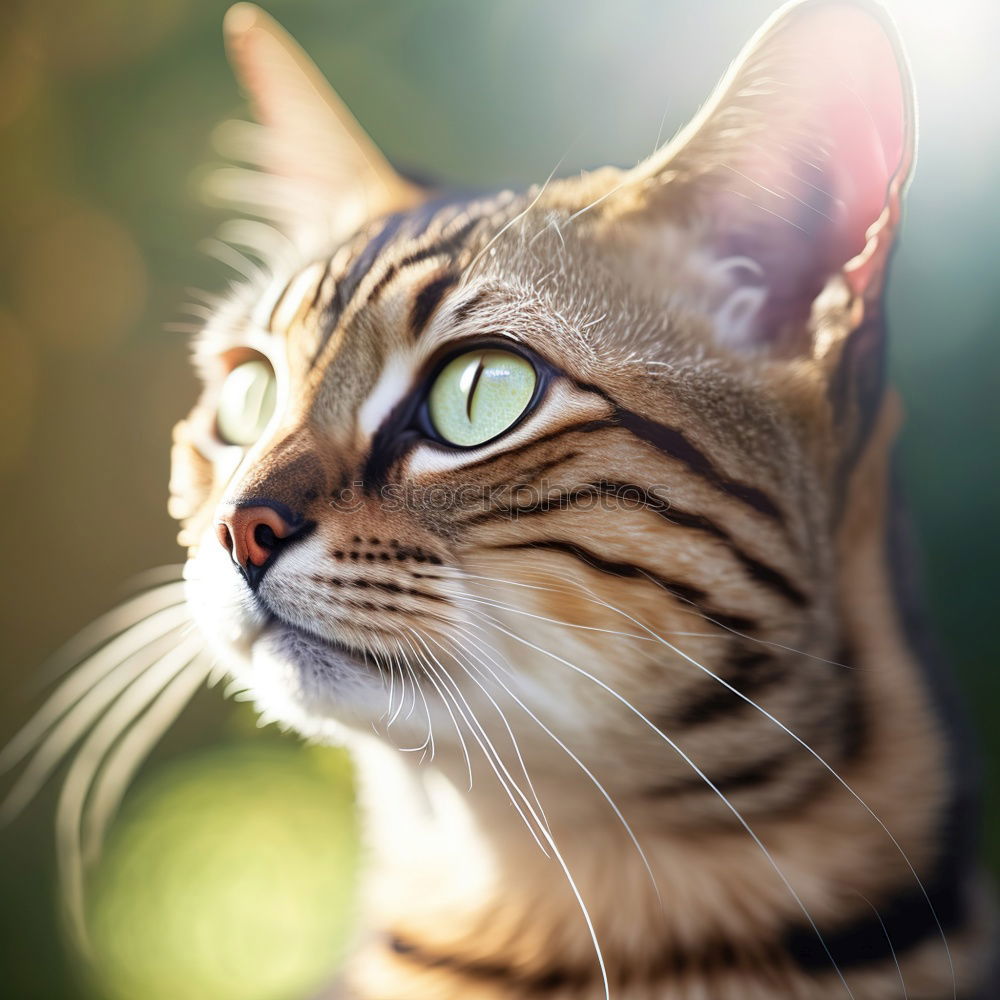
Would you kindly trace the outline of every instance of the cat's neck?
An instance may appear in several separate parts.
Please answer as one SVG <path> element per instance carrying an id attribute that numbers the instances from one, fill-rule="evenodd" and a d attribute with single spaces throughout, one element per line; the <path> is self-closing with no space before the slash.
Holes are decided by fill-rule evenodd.
<path id="1" fill-rule="evenodd" d="M 630 999 L 688 995 L 665 991 L 673 976 L 707 962 L 770 960 L 751 951 L 763 938 L 781 948 L 790 927 L 808 927 L 806 914 L 843 912 L 872 919 L 859 897 L 887 900 L 901 886 L 913 890 L 911 864 L 924 873 L 933 870 L 933 827 L 945 783 L 926 694 L 897 619 L 884 546 L 884 464 L 870 468 L 849 511 L 850 550 L 842 553 L 842 608 L 864 699 L 894 709 L 870 735 L 862 760 L 846 767 L 800 810 L 754 818 L 751 831 L 735 821 L 695 830 L 673 825 L 635 799 L 618 802 L 642 850 L 641 854 L 611 808 L 581 775 L 574 783 L 557 774 L 533 776 L 551 836 L 538 843 L 484 766 L 469 791 L 463 759 L 446 751 L 430 766 L 369 736 L 355 741 L 362 809 L 366 817 L 370 862 L 364 894 L 368 937 L 353 966 L 365 1000 L 524 997 L 540 992 L 582 999 L 604 995 L 593 939 L 598 941 L 613 984 L 627 981 Z M 720 1000 L 747 996 L 747 968 L 736 968 L 731 992 L 724 977 L 713 982 L 712 995 Z M 830 996 L 842 995 L 843 986 L 835 979 Z"/>
<path id="2" fill-rule="evenodd" d="M 789 927 L 803 927 L 805 911 L 823 913 L 843 902 L 845 884 L 855 885 L 859 854 L 871 862 L 865 896 L 882 897 L 882 876 L 912 889 L 903 859 L 882 828 L 835 784 L 800 814 L 753 821 L 753 835 L 739 825 L 696 831 L 661 828 L 636 800 L 619 803 L 645 855 L 641 855 L 613 813 L 585 782 L 568 788 L 542 776 L 534 781 L 556 849 L 544 839 L 545 855 L 489 774 L 479 774 L 469 792 L 462 762 L 440 760 L 429 766 L 373 740 L 355 748 L 370 861 L 363 891 L 365 939 L 352 964 L 363 1000 L 471 1000 L 552 995 L 596 1000 L 604 995 L 593 939 L 597 938 L 617 997 L 625 980 L 630 1000 L 674 996 L 666 987 L 677 972 L 747 948 L 750 968 L 760 939 L 783 940 Z M 923 852 L 931 810 L 915 828 L 900 830 L 898 804 L 917 801 L 937 786 L 936 750 L 900 727 L 872 745 L 868 752 L 885 758 L 880 768 L 843 774 L 855 792 L 898 832 L 912 862 L 926 872 L 932 860 Z M 722 1000 L 746 997 L 747 967 L 734 968 L 732 992 L 716 983 L 712 997 Z M 581 815 L 578 799 L 594 799 L 594 811 Z M 896 697 L 901 717 L 908 713 L 906 691 Z M 796 878 L 794 895 L 782 877 Z"/>

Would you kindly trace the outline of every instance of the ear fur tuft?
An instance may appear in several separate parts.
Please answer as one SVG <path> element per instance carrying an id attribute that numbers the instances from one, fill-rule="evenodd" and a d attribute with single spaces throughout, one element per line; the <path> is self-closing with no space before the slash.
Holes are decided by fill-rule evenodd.
<path id="1" fill-rule="evenodd" d="M 809 349 L 807 329 L 815 301 L 831 279 L 842 279 L 851 295 L 870 305 L 881 295 L 885 269 L 898 224 L 901 193 L 913 162 L 915 128 L 911 84 L 896 32 L 881 6 L 861 0 L 808 0 L 781 8 L 745 48 L 700 114 L 671 142 L 634 170 L 629 181 L 642 191 L 636 213 L 648 223 L 677 226 L 696 234 L 709 254 L 718 261 L 750 260 L 758 269 L 733 270 L 728 299 L 720 311 L 731 328 L 721 334 L 733 344 L 776 354 L 800 354 Z"/>
<path id="2" fill-rule="evenodd" d="M 300 46 L 263 10 L 251 3 L 238 3 L 226 13 L 223 28 L 229 59 L 262 127 L 252 157 L 268 176 L 271 183 L 255 185 L 258 193 L 249 198 L 263 204 L 263 215 L 279 218 L 285 229 L 300 238 L 305 230 L 330 239 L 343 238 L 369 219 L 411 207 L 423 200 L 423 193 L 395 171 L 334 92 Z M 254 191 L 253 182 L 232 173 L 234 199 L 246 202 L 242 194 Z"/>

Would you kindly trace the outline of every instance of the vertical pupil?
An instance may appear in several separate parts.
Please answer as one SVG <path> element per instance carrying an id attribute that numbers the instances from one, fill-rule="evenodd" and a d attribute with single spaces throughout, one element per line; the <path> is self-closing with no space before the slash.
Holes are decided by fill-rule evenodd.
<path id="1" fill-rule="evenodd" d="M 466 397 L 466 416 L 470 423 L 472 422 L 472 407 L 477 386 L 484 370 L 485 355 L 479 355 L 473 359 L 463 373 L 460 381 L 460 385 Z"/>
<path id="2" fill-rule="evenodd" d="M 531 400 L 537 380 L 537 375 L 533 365 L 520 355 L 497 349 L 483 349 L 460 355 L 444 366 L 431 387 L 428 400 L 429 416 L 438 434 L 449 443 L 466 447 L 484 443 L 510 427 L 525 411 Z"/>

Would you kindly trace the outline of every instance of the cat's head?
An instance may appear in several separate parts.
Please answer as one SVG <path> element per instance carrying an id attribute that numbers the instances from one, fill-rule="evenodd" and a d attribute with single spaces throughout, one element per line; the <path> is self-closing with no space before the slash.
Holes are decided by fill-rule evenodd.
<path id="1" fill-rule="evenodd" d="M 592 767 L 613 764 L 615 782 L 687 792 L 694 787 L 686 762 L 663 753 L 660 733 L 677 734 L 706 770 L 747 746 L 745 787 L 773 748 L 774 730 L 757 714 L 739 712 L 738 690 L 792 725 L 830 759 L 848 751 L 852 689 L 834 663 L 845 656 L 838 610 L 836 536 L 845 479 L 867 439 L 882 392 L 882 285 L 912 154 L 911 92 L 894 35 L 878 12 L 854 2 L 809 2 L 786 9 L 764 26 L 691 125 L 634 170 L 607 169 L 521 191 L 455 199 L 417 186 L 395 174 L 294 44 L 260 11 L 241 4 L 226 21 L 229 50 L 261 124 L 250 142 L 265 171 L 230 175 L 232 192 L 280 212 L 287 243 L 266 279 L 250 282 L 219 307 L 196 344 L 205 392 L 176 433 L 171 511 L 182 522 L 190 604 L 217 653 L 266 714 L 320 737 L 374 728 L 398 746 L 421 746 L 431 719 L 438 747 L 498 740 L 504 715 L 526 754 L 535 746 L 554 770 L 572 766 L 551 739 L 585 750 Z M 754 807 L 774 806 L 757 782 Z"/>

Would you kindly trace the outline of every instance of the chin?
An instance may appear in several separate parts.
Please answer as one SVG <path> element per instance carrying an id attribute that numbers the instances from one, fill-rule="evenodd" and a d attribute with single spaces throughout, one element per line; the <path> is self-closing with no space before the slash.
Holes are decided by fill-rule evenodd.
<path id="1" fill-rule="evenodd" d="M 385 712 L 387 693 L 384 677 L 365 655 L 349 648 L 312 635 L 293 625 L 272 619 L 261 631 L 252 645 L 246 677 L 250 694 L 263 718 L 289 725 L 308 737 L 341 743 L 352 729 L 367 728 Z"/>
<path id="2" fill-rule="evenodd" d="M 216 656 L 218 668 L 230 676 L 235 697 L 253 702 L 263 723 L 275 723 L 313 740 L 341 744 L 354 729 L 368 730 L 385 713 L 387 702 L 386 680 L 368 655 L 344 644 L 320 637 L 281 619 L 263 607 L 232 572 L 227 560 L 220 560 L 212 548 L 204 549 L 185 566 L 186 598 L 197 627 Z"/>

